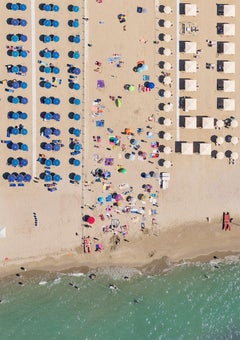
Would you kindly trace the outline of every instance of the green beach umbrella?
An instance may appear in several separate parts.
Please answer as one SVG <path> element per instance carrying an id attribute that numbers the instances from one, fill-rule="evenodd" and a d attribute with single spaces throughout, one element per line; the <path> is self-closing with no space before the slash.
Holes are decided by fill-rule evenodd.
<path id="1" fill-rule="evenodd" d="M 130 92 L 133 92 L 135 89 L 134 85 L 130 85 L 128 89 Z"/>
<path id="2" fill-rule="evenodd" d="M 127 173 L 127 169 L 123 168 L 118 169 L 118 172 L 121 173 L 126 174 Z"/>

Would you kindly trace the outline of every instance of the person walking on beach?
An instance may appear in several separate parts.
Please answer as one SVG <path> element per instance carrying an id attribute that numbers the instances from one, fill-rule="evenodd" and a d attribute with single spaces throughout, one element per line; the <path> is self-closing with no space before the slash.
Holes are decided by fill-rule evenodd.
<path id="1" fill-rule="evenodd" d="M 85 238 L 84 241 L 84 252 L 86 253 L 90 253 L 91 251 L 91 243 L 90 236 L 89 236 Z"/>

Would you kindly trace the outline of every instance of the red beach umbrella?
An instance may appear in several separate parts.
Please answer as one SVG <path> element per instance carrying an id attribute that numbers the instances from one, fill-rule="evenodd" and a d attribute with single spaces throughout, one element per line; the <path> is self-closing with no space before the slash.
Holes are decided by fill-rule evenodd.
<path id="1" fill-rule="evenodd" d="M 89 216 L 87 220 L 87 221 L 89 224 L 93 224 L 95 222 L 95 218 L 91 216 Z"/>

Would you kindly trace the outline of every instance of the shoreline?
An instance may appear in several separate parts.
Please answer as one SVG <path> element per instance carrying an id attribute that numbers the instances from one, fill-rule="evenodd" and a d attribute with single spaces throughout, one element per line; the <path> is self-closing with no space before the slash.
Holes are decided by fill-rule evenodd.
<path id="1" fill-rule="evenodd" d="M 213 260 L 222 260 L 229 256 L 240 256 L 240 230 L 234 229 L 230 232 L 220 231 L 220 224 L 208 223 L 201 223 L 203 224 L 187 225 L 171 228 L 161 232 L 157 235 L 153 233 L 148 235 L 144 235 L 130 239 L 130 247 L 128 242 L 122 242 L 120 247 L 112 251 L 107 248 L 100 253 L 96 252 L 89 254 L 84 254 L 81 246 L 62 253 L 39 257 L 26 259 L 17 259 L 10 261 L 6 261 L 1 264 L 1 268 L 0 279 L 14 276 L 18 273 L 23 274 L 24 277 L 35 276 L 35 273 L 43 273 L 43 276 L 54 275 L 58 273 L 63 273 L 80 272 L 86 274 L 92 271 L 100 273 L 106 271 L 111 272 L 111 268 L 118 269 L 123 272 L 132 270 L 138 271 L 144 275 L 154 275 L 161 274 L 163 271 L 185 263 L 207 263 Z M 196 244 L 189 244 L 188 238 L 193 239 L 192 232 L 198 235 Z M 172 233 L 176 235 L 175 240 L 172 237 Z M 26 268 L 26 271 L 22 271 L 20 267 Z"/>

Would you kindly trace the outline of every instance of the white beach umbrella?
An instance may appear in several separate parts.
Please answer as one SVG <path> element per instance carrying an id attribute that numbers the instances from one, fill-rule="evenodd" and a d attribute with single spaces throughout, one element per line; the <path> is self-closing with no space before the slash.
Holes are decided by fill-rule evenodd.
<path id="1" fill-rule="evenodd" d="M 224 121 L 222 120 L 217 120 L 216 125 L 218 128 L 222 128 L 224 125 Z"/>
<path id="2" fill-rule="evenodd" d="M 231 142 L 233 145 L 237 145 L 239 141 L 238 137 L 234 136 L 231 138 Z"/>
<path id="3" fill-rule="evenodd" d="M 165 118 L 164 121 L 164 125 L 167 126 L 171 126 L 172 124 L 172 120 L 169 118 Z"/>
<path id="4" fill-rule="evenodd" d="M 217 136 L 216 143 L 218 145 L 222 145 L 224 142 L 224 138 L 220 136 L 218 138 Z"/>
<path id="5" fill-rule="evenodd" d="M 164 97 L 166 98 L 170 98 L 172 95 L 171 91 L 166 90 L 165 92 L 164 90 Z"/>
<path id="6" fill-rule="evenodd" d="M 170 14 L 172 12 L 172 8 L 169 6 L 164 6 L 164 13 L 166 14 Z"/>
<path id="7" fill-rule="evenodd" d="M 231 121 L 231 127 L 236 128 L 238 125 L 238 121 L 235 119 Z"/>
<path id="8" fill-rule="evenodd" d="M 164 107 L 164 111 L 166 112 L 170 112 L 172 109 L 173 105 L 171 104 L 165 104 Z"/>
<path id="9" fill-rule="evenodd" d="M 231 157 L 231 159 L 236 160 L 237 160 L 239 156 L 237 152 L 232 152 Z"/>
<path id="10" fill-rule="evenodd" d="M 170 49 L 169 48 L 165 48 L 164 51 L 164 55 L 166 56 L 170 56 L 172 53 Z"/>
<path id="11" fill-rule="evenodd" d="M 172 39 L 171 35 L 169 34 L 164 34 L 164 41 L 166 42 L 170 42 Z"/>
<path id="12" fill-rule="evenodd" d="M 166 28 L 170 28 L 172 26 L 172 22 L 168 20 L 164 21 L 164 27 Z"/>
<path id="13" fill-rule="evenodd" d="M 220 160 L 224 158 L 224 153 L 222 152 L 218 152 L 216 156 L 216 158 Z"/>
<path id="14" fill-rule="evenodd" d="M 170 168 L 172 165 L 171 161 L 167 160 L 165 160 L 163 164 L 165 166 L 163 167 Z"/>
<path id="15" fill-rule="evenodd" d="M 172 67 L 171 63 L 167 62 L 165 62 L 164 65 L 164 69 L 166 70 L 170 70 Z"/>
<path id="16" fill-rule="evenodd" d="M 170 140 L 172 137 L 171 133 L 167 132 L 165 132 L 164 135 L 164 139 L 166 140 Z"/>
<path id="17" fill-rule="evenodd" d="M 167 146 L 165 146 L 164 149 L 164 153 L 166 154 L 170 154 L 172 151 L 171 147 Z"/>
<path id="18" fill-rule="evenodd" d="M 168 85 L 171 84 L 172 80 L 170 76 L 168 76 L 164 77 L 164 81 L 163 79 L 164 84 Z"/>

